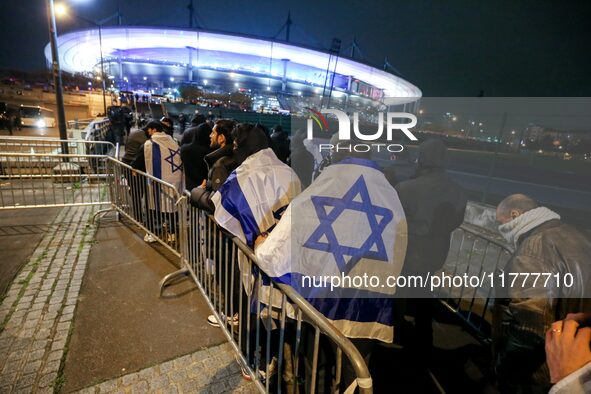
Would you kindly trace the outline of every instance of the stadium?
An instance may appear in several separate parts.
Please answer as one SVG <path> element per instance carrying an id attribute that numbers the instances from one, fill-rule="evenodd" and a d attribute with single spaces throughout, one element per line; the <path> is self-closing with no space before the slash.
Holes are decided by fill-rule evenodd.
<path id="1" fill-rule="evenodd" d="M 181 84 L 191 84 L 211 93 L 222 93 L 239 91 L 263 99 L 279 99 L 282 107 L 290 107 L 290 98 L 301 98 L 306 101 L 305 105 L 318 105 L 322 97 L 331 100 L 332 106 L 343 105 L 349 108 L 372 106 L 383 102 L 387 98 L 395 98 L 393 104 L 417 103 L 422 94 L 419 88 L 396 75 L 338 54 L 338 50 L 322 51 L 283 42 L 232 34 L 170 28 L 127 27 L 118 26 L 95 28 L 67 33 L 59 36 L 58 45 L 60 67 L 65 72 L 101 75 L 101 58 L 107 80 L 106 88 L 162 95 L 174 95 Z M 51 51 L 48 44 L 45 50 L 45 57 L 50 63 Z"/>

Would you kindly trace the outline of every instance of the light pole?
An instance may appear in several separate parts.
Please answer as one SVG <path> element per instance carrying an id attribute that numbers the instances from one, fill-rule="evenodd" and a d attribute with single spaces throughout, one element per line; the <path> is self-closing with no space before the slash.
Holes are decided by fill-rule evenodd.
<path id="1" fill-rule="evenodd" d="M 103 103 L 104 111 L 103 116 L 107 116 L 106 95 L 105 97 L 106 91 L 105 75 L 104 68 L 103 52 L 102 41 L 102 29 L 101 24 L 98 23 L 80 16 L 74 15 L 76 17 L 84 21 L 97 27 L 99 34 L 99 45 L 100 57 L 101 77 L 102 87 Z"/>
<path id="2" fill-rule="evenodd" d="M 56 25 L 54 4 L 54 0 L 46 0 L 48 20 L 50 41 L 52 57 L 52 73 L 54 81 L 56 100 L 56 105 L 58 120 L 58 126 L 60 139 L 63 140 L 61 144 L 63 154 L 68 154 L 68 150 L 67 135 L 65 119 L 65 113 L 63 97 L 63 88 L 58 54 L 57 41 Z"/>
<path id="3" fill-rule="evenodd" d="M 96 22 L 81 16 L 74 14 L 71 15 L 75 17 L 98 28 L 99 38 L 100 63 L 101 71 L 102 92 L 103 100 L 104 116 L 107 116 L 106 96 L 106 87 L 104 67 L 103 51 L 102 40 L 102 27 L 101 23 Z"/>

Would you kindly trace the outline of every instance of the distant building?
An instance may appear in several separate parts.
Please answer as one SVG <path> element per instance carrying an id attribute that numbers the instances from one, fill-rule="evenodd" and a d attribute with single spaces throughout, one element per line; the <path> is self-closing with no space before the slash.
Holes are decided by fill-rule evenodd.
<path id="1" fill-rule="evenodd" d="M 193 84 L 204 90 L 215 93 L 239 91 L 247 94 L 274 97 L 307 97 L 311 99 L 330 96 L 334 103 L 346 104 L 350 108 L 372 106 L 386 98 L 396 97 L 396 104 L 410 103 L 415 106 L 422 94 L 420 89 L 409 82 L 393 74 L 346 57 L 288 43 L 244 36 L 171 28 L 102 27 L 102 54 L 105 72 L 108 76 L 107 87 L 130 91 L 141 91 L 151 94 L 173 94 L 180 84 Z M 101 50 L 98 27 L 64 34 L 58 38 L 61 70 L 72 73 L 90 73 L 100 75 Z M 44 50 L 47 61 L 51 59 L 50 48 L 48 44 Z"/>

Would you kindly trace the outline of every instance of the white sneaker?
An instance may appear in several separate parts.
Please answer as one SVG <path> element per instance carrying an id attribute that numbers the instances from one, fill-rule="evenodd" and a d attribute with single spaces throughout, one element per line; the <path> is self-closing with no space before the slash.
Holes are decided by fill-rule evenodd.
<path id="1" fill-rule="evenodd" d="M 208 324 L 215 327 L 219 327 L 219 323 L 217 317 L 213 314 L 208 316 L 207 320 Z M 228 317 L 227 319 L 226 317 L 227 322 L 232 326 L 238 326 L 239 324 L 239 317 L 237 313 L 233 316 L 233 318 Z M 224 315 L 222 313 L 221 318 L 224 319 Z"/>
<path id="2" fill-rule="evenodd" d="M 153 243 L 158 241 L 151 235 L 152 234 L 147 233 L 146 233 L 144 237 L 144 241 L 147 243 Z"/>
<path id="3" fill-rule="evenodd" d="M 176 241 L 176 237 L 175 234 L 168 234 L 167 237 L 167 242 L 169 243 L 173 243 Z"/>

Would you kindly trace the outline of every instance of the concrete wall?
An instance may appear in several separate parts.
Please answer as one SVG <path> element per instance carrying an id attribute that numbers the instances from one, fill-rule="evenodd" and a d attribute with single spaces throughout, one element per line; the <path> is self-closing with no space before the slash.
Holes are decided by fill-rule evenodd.
<path id="1" fill-rule="evenodd" d="M 66 120 L 83 119 L 94 117 L 99 113 L 104 113 L 102 93 L 98 92 L 64 92 L 64 102 L 66 114 Z M 21 104 L 28 105 L 37 105 L 49 108 L 55 110 L 55 94 L 51 92 L 45 92 L 39 89 L 27 90 L 20 88 L 8 86 L 0 86 L 0 101 L 6 102 L 10 105 L 17 106 Z M 110 106 L 110 96 L 107 96 L 107 106 Z"/>

